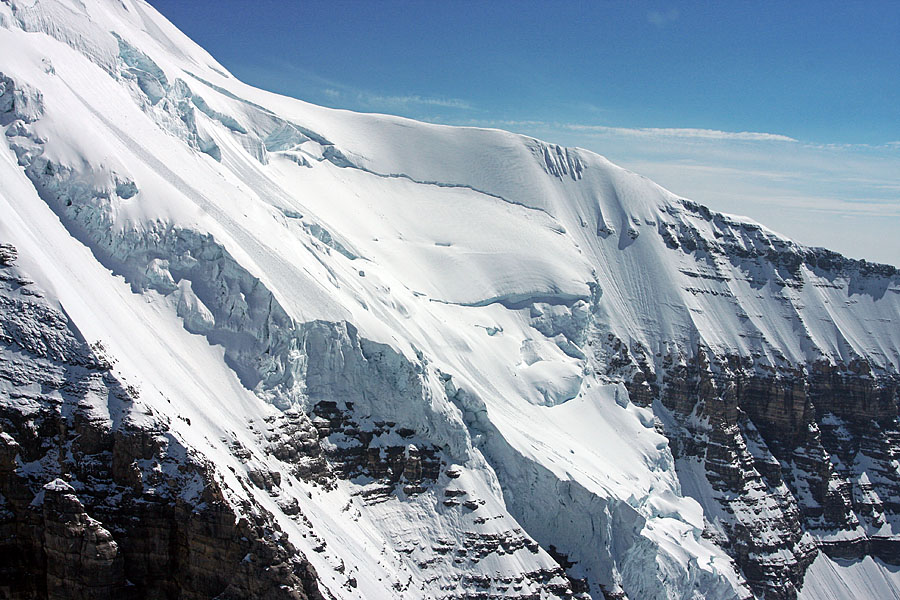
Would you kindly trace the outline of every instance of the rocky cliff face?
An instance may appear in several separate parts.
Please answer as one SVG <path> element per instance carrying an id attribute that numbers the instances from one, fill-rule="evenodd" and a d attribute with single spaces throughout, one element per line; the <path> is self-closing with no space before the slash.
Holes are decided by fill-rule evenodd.
<path id="1" fill-rule="evenodd" d="M 711 522 L 707 533 L 734 556 L 755 592 L 762 598 L 796 599 L 806 571 L 819 551 L 835 558 L 858 560 L 869 555 L 895 566 L 900 560 L 900 538 L 896 536 L 898 477 L 898 401 L 900 397 L 900 375 L 894 367 L 851 352 L 852 359 L 842 361 L 823 356 L 804 362 L 775 357 L 730 354 L 701 345 L 681 353 L 648 358 L 640 346 L 633 355 L 619 342 L 605 359 L 610 368 L 625 378 L 634 401 L 661 409 L 684 485 L 703 505 Z M 801 274 L 804 267 L 831 282 L 850 281 L 850 295 L 896 293 L 897 268 L 850 260 L 822 249 L 808 250 L 785 244 L 770 244 L 760 229 L 733 222 L 689 202 L 685 206 L 708 222 L 719 222 L 720 232 L 711 243 L 689 228 L 674 236 L 667 228 L 660 231 L 670 249 L 703 256 L 705 262 L 729 261 L 751 277 L 774 270 L 780 288 L 798 290 L 811 283 Z M 735 230 L 761 238 L 752 250 L 736 242 Z M 815 344 L 804 323 L 797 334 Z M 873 326 L 897 327 L 888 319 Z"/>
<path id="2" fill-rule="evenodd" d="M 163 597 L 198 598 L 321 598 L 314 569 L 286 539 L 265 509 L 254 505 L 233 506 L 226 498 L 211 466 L 170 432 L 163 418 L 141 404 L 137 388 L 125 386 L 110 372 L 110 358 L 100 346 L 88 347 L 65 315 L 45 300 L 42 292 L 14 266 L 15 247 L 4 244 L 0 272 L 0 498 L 0 589 L 4 598 L 140 598 Z"/>
<path id="3" fill-rule="evenodd" d="M 733 357 L 718 358 L 701 349 L 696 360 L 685 366 L 665 372 L 656 398 L 671 416 L 667 429 L 685 486 L 702 498 L 709 517 L 715 515 L 708 532 L 734 555 L 755 591 L 763 598 L 793 599 L 802 585 L 805 571 L 820 550 L 835 558 L 858 559 L 868 555 L 896 565 L 899 554 L 892 526 L 898 519 L 896 508 L 897 373 L 873 374 L 863 366 L 813 364 L 775 373 L 757 373 L 749 363 Z M 707 485 L 712 494 L 703 494 Z"/>

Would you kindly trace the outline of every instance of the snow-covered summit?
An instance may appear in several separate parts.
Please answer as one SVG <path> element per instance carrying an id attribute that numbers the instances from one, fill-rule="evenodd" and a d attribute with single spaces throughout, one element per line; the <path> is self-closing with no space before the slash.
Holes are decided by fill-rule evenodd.
<path id="1" fill-rule="evenodd" d="M 313 562 L 325 588 L 338 597 L 433 597 L 480 589 L 487 595 L 623 594 L 630 598 L 746 597 L 773 568 L 788 598 L 831 522 L 794 540 L 784 532 L 800 517 L 814 519 L 816 492 L 767 478 L 769 425 L 819 435 L 817 408 L 786 420 L 755 404 L 735 407 L 718 430 L 702 385 L 686 394 L 679 386 L 692 378 L 750 382 L 864 374 L 882 396 L 869 407 L 873 420 L 896 418 L 896 375 L 900 368 L 900 277 L 896 269 L 801 246 L 747 220 L 712 212 L 588 151 L 561 147 L 505 131 L 431 125 L 396 117 L 327 109 L 244 85 L 144 2 L 87 0 L 0 1 L 0 119 L 7 148 L 0 155 L 0 240 L 16 246 L 19 264 L 89 342 L 99 340 L 117 361 L 117 375 L 140 386 L 141 404 L 172 419 L 173 433 L 217 465 L 220 478 L 236 499 L 252 496 L 275 516 L 291 542 Z M 726 499 L 715 476 L 724 466 L 673 440 L 696 434 L 708 444 L 726 426 L 738 431 L 731 461 L 741 466 L 734 496 Z M 894 539 L 893 508 L 867 499 L 884 517 L 845 526 L 854 540 Z M 748 507 L 733 502 L 758 497 L 773 524 L 751 532 Z M 835 407 L 827 411 L 836 431 L 848 417 Z M 285 451 L 285 439 L 303 439 L 303 451 Z M 823 474 L 825 484 L 858 476 Z"/>

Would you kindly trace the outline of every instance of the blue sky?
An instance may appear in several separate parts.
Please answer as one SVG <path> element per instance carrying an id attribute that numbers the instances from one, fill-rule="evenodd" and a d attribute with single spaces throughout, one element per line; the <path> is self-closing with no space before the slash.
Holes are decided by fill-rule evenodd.
<path id="1" fill-rule="evenodd" d="M 372 2 L 198 1 L 150 0 L 152 4 L 244 82 L 327 106 L 396 114 L 439 123 L 498 127 L 592 150 L 718 210 L 747 215 L 802 242 L 830 247 L 855 257 L 900 264 L 900 2 L 695 2 L 667 3 L 618 0 L 587 2 Z"/>

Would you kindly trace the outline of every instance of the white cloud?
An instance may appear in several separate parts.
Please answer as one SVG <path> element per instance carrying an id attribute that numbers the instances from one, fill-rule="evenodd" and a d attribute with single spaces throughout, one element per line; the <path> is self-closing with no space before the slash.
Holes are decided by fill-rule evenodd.
<path id="1" fill-rule="evenodd" d="M 800 140 L 781 134 L 743 131 L 737 132 L 697 128 L 629 128 L 577 123 L 555 122 L 535 120 L 471 119 L 466 121 L 453 120 L 454 124 L 518 129 L 527 128 L 545 129 L 552 131 L 567 131 L 587 135 L 650 138 L 663 138 L 736 141 L 758 141 L 796 143 Z"/>
<path id="2" fill-rule="evenodd" d="M 648 22 L 657 27 L 660 28 L 664 27 L 678 19 L 679 15 L 679 11 L 675 8 L 670 8 L 670 9 L 663 11 L 652 10 L 647 13 L 647 18 Z"/>
<path id="3" fill-rule="evenodd" d="M 788 136 L 777 134 L 757 132 L 732 132 L 708 129 L 688 128 L 628 128 L 578 124 L 562 124 L 564 128 L 574 131 L 579 131 L 587 133 L 593 133 L 646 137 L 660 137 L 693 138 L 721 140 L 768 141 L 797 142 L 797 140 Z"/>
<path id="4" fill-rule="evenodd" d="M 326 102 L 330 105 L 353 110 L 363 110 L 398 111 L 415 107 L 431 107 L 461 110 L 474 110 L 474 106 L 464 99 L 427 96 L 413 93 L 400 95 L 381 94 L 377 92 L 348 85 L 322 76 L 312 71 L 282 60 L 274 60 L 271 68 L 254 67 L 256 73 L 276 78 L 283 79 L 286 73 L 291 74 L 293 80 L 299 88 L 316 88 L 320 96 L 318 100 Z M 305 97 L 300 93 L 297 97 Z M 316 101 L 315 97 L 308 100 Z M 417 115 L 405 115 L 413 117 Z"/>
<path id="5" fill-rule="evenodd" d="M 358 92 L 357 96 L 360 101 L 369 105 L 387 107 L 403 107 L 411 105 L 417 105 L 432 106 L 465 110 L 471 110 L 473 107 L 470 103 L 464 100 L 453 98 L 440 98 L 415 95 L 380 95 L 367 92 Z"/>

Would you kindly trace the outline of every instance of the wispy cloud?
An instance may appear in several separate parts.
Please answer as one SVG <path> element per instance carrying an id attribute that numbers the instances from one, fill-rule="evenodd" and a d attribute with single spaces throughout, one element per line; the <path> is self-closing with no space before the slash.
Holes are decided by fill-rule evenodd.
<path id="1" fill-rule="evenodd" d="M 552 130 L 558 129 L 562 126 L 558 123 L 553 123 L 541 120 L 490 119 L 478 119 L 474 118 L 464 119 L 449 119 L 441 117 L 438 121 L 443 124 L 464 126 L 513 130 L 531 129 Z"/>
<path id="2" fill-rule="evenodd" d="M 475 110 L 475 106 L 467 100 L 451 97 L 429 96 L 415 93 L 403 94 L 388 94 L 353 86 L 322 76 L 315 72 L 280 59 L 275 59 L 267 69 L 254 65 L 254 70 L 257 77 L 262 76 L 283 82 L 286 74 L 290 75 L 293 89 L 283 90 L 289 93 L 313 102 L 325 103 L 332 106 L 354 110 L 400 111 L 426 107 L 464 111 Z M 422 118 L 421 114 L 407 114 L 406 116 Z"/>
<path id="3" fill-rule="evenodd" d="M 679 17 L 679 11 L 675 8 L 670 8 L 670 9 L 663 11 L 654 10 L 647 13 L 647 18 L 648 22 L 657 27 L 662 28 L 676 21 Z"/>
<path id="4" fill-rule="evenodd" d="M 474 110 L 473 104 L 461 99 L 426 96 L 417 94 L 395 95 L 387 95 L 351 87 L 330 81 L 326 87 L 320 87 L 319 92 L 333 102 L 340 102 L 349 108 L 387 110 L 407 110 L 413 106 L 463 110 Z"/>
<path id="5" fill-rule="evenodd" d="M 593 132 L 603 134 L 622 135 L 644 137 L 660 137 L 693 138 L 724 140 L 797 142 L 798 140 L 785 135 L 757 132 L 733 132 L 709 129 L 687 128 L 626 128 L 595 125 L 575 124 L 571 123 L 561 125 L 565 129 L 587 133 Z"/>
<path id="6" fill-rule="evenodd" d="M 690 138 L 706 140 L 756 141 L 797 143 L 797 139 L 781 134 L 742 131 L 737 132 L 697 128 L 631 128 L 567 122 L 556 122 L 537 120 L 492 120 L 472 119 L 458 124 L 505 128 L 538 128 L 556 131 L 566 131 L 589 135 L 638 137 L 643 138 Z"/>
<path id="7" fill-rule="evenodd" d="M 472 110 L 473 106 L 468 102 L 464 100 L 453 98 L 428 97 L 415 94 L 409 95 L 382 95 L 365 92 L 358 92 L 357 96 L 360 101 L 370 105 L 391 107 L 415 105 L 432 106 L 444 108 L 449 108 L 465 110 Z"/>

